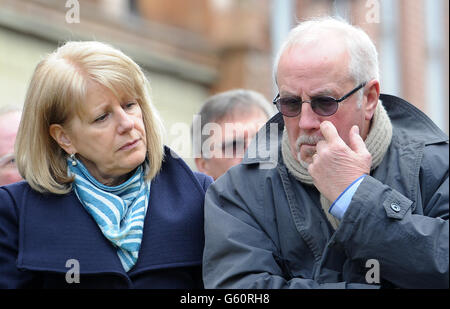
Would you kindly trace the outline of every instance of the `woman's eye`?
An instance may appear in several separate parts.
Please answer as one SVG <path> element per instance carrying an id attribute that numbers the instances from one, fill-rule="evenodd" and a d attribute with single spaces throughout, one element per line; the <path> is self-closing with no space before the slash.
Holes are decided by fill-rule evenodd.
<path id="1" fill-rule="evenodd" d="M 134 107 L 137 103 L 135 102 L 128 102 L 125 106 L 125 108 L 130 109 Z"/>
<path id="2" fill-rule="evenodd" d="M 96 118 L 94 122 L 101 122 L 105 120 L 107 116 L 107 114 L 104 114 L 100 116 L 101 117 Z"/>

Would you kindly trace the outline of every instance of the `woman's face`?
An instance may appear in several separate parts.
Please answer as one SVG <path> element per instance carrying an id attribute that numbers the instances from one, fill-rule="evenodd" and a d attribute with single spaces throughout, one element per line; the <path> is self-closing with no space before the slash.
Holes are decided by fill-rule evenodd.
<path id="1" fill-rule="evenodd" d="M 147 150 L 146 143 L 146 135 L 141 108 L 135 98 L 116 98 L 109 89 L 94 82 L 89 82 L 87 95 L 82 108 L 82 116 L 74 116 L 63 129 L 63 133 L 70 144 L 70 149 L 64 149 L 69 153 L 75 153 L 92 175 L 99 181 L 108 185 L 117 185 L 124 181 L 130 173 L 145 160 Z"/>

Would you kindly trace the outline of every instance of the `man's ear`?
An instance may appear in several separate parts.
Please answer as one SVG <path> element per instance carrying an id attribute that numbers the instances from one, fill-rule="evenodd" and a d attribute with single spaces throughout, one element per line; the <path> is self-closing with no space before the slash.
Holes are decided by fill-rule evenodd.
<path id="1" fill-rule="evenodd" d="M 73 145 L 71 140 L 69 136 L 65 130 L 61 125 L 57 124 L 51 124 L 49 128 L 49 132 L 53 139 L 57 142 L 59 146 L 69 154 L 73 154 L 77 153 L 75 146 Z"/>
<path id="2" fill-rule="evenodd" d="M 207 160 L 206 160 L 202 158 L 195 158 L 195 163 L 197 167 L 198 171 L 203 173 L 208 174 L 209 169 L 208 168 L 208 164 Z"/>
<path id="3" fill-rule="evenodd" d="M 379 81 L 377 80 L 372 80 L 367 84 L 365 94 L 367 98 L 367 101 L 365 105 L 365 120 L 371 120 L 375 112 L 378 103 L 380 92 L 380 88 Z"/>

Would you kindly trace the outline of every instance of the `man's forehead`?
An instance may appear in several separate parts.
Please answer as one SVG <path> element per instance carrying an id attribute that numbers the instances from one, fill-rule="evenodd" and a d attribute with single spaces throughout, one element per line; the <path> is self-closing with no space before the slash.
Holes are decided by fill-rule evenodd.
<path id="1" fill-rule="evenodd" d="M 0 156 L 14 151 L 14 145 L 16 137 L 16 132 L 14 131 L 8 130 L 2 131 L 1 132 L 2 128 L 0 128 Z"/>
<path id="2" fill-rule="evenodd" d="M 349 78 L 348 66 L 349 60 L 347 51 L 343 50 L 340 52 L 308 48 L 304 46 L 294 46 L 285 52 L 280 60 L 277 77 L 278 85 L 280 92 L 288 92 L 296 94 L 302 88 L 306 86 L 308 91 L 314 91 L 312 90 L 323 91 L 319 88 L 329 92 L 329 88 L 324 84 L 341 84 Z"/>
<path id="3" fill-rule="evenodd" d="M 221 119 L 216 122 L 223 127 L 228 126 L 233 123 L 239 126 L 248 126 L 255 123 L 264 122 L 267 120 L 266 114 L 262 111 L 254 107 L 253 106 L 251 110 L 247 110 L 235 111 L 226 117 Z"/>
<path id="4" fill-rule="evenodd" d="M 0 115 L 0 154 L 4 154 L 13 151 L 14 145 L 15 140 L 20 121 L 21 113 L 20 111 L 13 111 Z"/>
<path id="5" fill-rule="evenodd" d="M 332 39 L 328 42 L 314 42 L 303 44 L 297 44 L 290 47 L 282 54 L 280 61 L 282 63 L 288 61 L 289 63 L 293 62 L 306 66 L 304 67 L 333 65 L 340 64 L 345 65 L 349 55 L 348 51 L 343 42 L 339 43 Z"/>
<path id="6" fill-rule="evenodd" d="M 17 132 L 20 123 L 21 113 L 19 112 L 9 112 L 11 113 L 6 113 L 2 115 L 0 115 L 0 139 L 5 137 L 13 135 L 14 137 Z"/>
<path id="7" fill-rule="evenodd" d="M 220 124 L 225 123 L 237 122 L 244 123 L 253 122 L 257 119 L 262 118 L 268 118 L 264 111 L 260 108 L 254 105 L 250 105 L 246 106 L 245 104 L 241 104 L 236 106 L 223 117 L 216 120 L 216 122 Z"/>
<path id="8" fill-rule="evenodd" d="M 215 139 L 220 138 L 223 140 L 227 140 L 232 139 L 235 137 L 239 139 L 244 139 L 246 135 L 252 135 L 257 132 L 260 127 L 267 121 L 263 118 L 243 117 L 239 119 L 235 118 L 228 118 L 224 119 L 219 122 L 216 122 L 217 128 L 209 132 L 211 137 Z"/>

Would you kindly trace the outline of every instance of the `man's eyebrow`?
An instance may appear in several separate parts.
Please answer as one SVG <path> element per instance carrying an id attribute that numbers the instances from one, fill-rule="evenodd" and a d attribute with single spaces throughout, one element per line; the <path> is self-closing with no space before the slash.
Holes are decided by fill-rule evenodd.
<path id="1" fill-rule="evenodd" d="M 312 91 L 309 95 L 309 97 L 326 96 L 331 96 L 333 97 L 337 95 L 334 90 L 328 88 L 325 88 L 314 91 Z M 288 91 L 283 91 L 281 92 L 280 93 L 280 97 L 293 97 L 300 98 L 302 97 L 298 95 L 290 92 Z"/>
<path id="2" fill-rule="evenodd" d="M 312 91 L 310 95 L 310 97 L 325 96 L 336 96 L 336 93 L 332 90 L 328 88 L 323 88 L 325 89 L 320 89 L 316 91 Z"/>
<path id="3" fill-rule="evenodd" d="M 279 93 L 280 97 L 300 97 L 299 95 L 292 93 L 288 91 L 282 91 Z"/>

